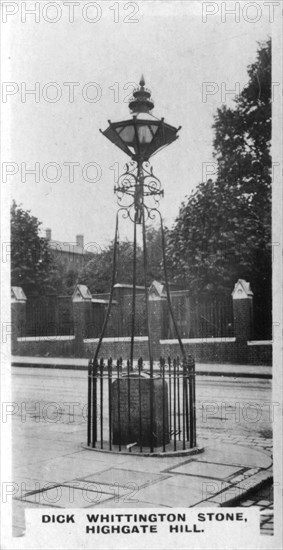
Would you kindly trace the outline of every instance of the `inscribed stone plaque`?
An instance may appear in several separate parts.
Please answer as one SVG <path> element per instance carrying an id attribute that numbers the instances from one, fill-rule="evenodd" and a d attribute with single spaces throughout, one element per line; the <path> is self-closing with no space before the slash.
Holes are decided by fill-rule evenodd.
<path id="1" fill-rule="evenodd" d="M 164 440 L 165 444 L 169 443 L 168 412 L 168 390 L 167 383 L 160 379 L 151 380 L 146 378 L 136 376 L 129 377 L 114 381 L 112 385 L 112 424 L 113 444 L 119 444 L 119 439 L 122 446 L 136 442 L 145 446 L 150 446 L 151 440 L 151 424 L 152 426 L 152 439 L 154 447 L 162 446 Z M 150 386 L 152 383 L 152 423 L 150 417 Z"/>

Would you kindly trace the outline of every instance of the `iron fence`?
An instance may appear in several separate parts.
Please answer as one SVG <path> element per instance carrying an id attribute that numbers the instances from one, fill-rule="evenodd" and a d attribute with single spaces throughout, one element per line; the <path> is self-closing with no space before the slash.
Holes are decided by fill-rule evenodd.
<path id="1" fill-rule="evenodd" d="M 191 301 L 189 306 L 185 308 L 185 304 L 182 305 L 180 301 L 173 300 L 173 309 L 179 324 L 182 337 L 196 338 L 219 337 L 234 337 L 233 303 L 231 299 L 224 300 L 220 297 L 212 300 L 201 300 L 195 303 Z M 23 336 L 43 336 L 74 335 L 73 306 L 71 296 L 65 296 L 47 295 L 38 297 L 29 297 L 26 303 L 26 328 Z M 271 300 L 260 301 L 254 298 L 253 317 L 253 330 L 252 339 L 257 340 L 266 340 L 272 339 L 272 313 Z M 113 306 L 112 316 L 107 329 L 107 336 L 130 336 L 130 316 L 127 309 L 120 308 L 118 304 Z M 87 325 L 87 332 L 84 337 L 99 337 L 105 316 L 105 304 L 93 304 L 91 317 Z M 137 306 L 135 336 L 143 336 L 148 334 L 145 325 L 145 318 L 143 297 L 139 297 Z M 163 338 L 170 338 L 174 337 L 174 327 L 165 314 L 160 320 L 163 325 Z M 186 315 L 183 313 L 186 308 Z"/>
<path id="2" fill-rule="evenodd" d="M 189 338 L 232 337 L 234 333 L 233 303 L 231 298 L 224 300 L 220 298 L 216 298 L 212 300 L 210 299 L 197 301 L 191 305 L 190 320 L 190 329 Z"/>
<path id="3" fill-rule="evenodd" d="M 33 298 L 32 297 L 28 298 L 26 305 L 26 332 L 25 336 L 47 336 L 68 335 L 72 335 L 74 332 L 72 301 L 70 296 L 65 296 L 47 295 Z"/>
<path id="4" fill-rule="evenodd" d="M 88 371 L 88 404 L 87 445 L 92 448 L 119 452 L 124 451 L 146 453 L 178 451 L 189 449 L 196 447 L 196 409 L 195 386 L 195 364 L 193 359 L 190 355 L 186 360 L 180 362 L 180 358 L 160 358 L 159 362 L 154 363 L 153 378 L 149 374 L 149 365 L 140 358 L 132 371 L 129 360 L 124 362 L 121 357 L 114 363 L 111 357 L 107 362 L 103 358 L 96 362 L 90 361 Z"/>
<path id="5" fill-rule="evenodd" d="M 176 296 L 173 292 L 173 308 L 182 337 L 193 338 L 220 337 L 233 336 L 233 311 L 232 300 L 217 299 L 186 302 L 186 294 Z M 46 336 L 69 335 L 74 334 L 74 324 L 72 300 L 70 296 L 47 295 L 38 297 L 29 297 L 26 306 L 26 331 L 25 336 Z M 105 336 L 112 337 L 131 336 L 131 310 L 132 296 L 125 296 L 122 304 L 113 304 Z M 98 338 L 101 332 L 106 313 L 106 304 L 100 303 L 93 303 L 88 322 L 85 338 Z M 136 298 L 135 336 L 146 336 L 147 332 L 145 312 L 145 297 L 139 294 Z M 265 328 L 270 322 L 262 307 L 260 311 L 256 310 L 255 321 L 255 334 L 263 339 L 264 335 L 268 332 Z M 173 324 L 165 307 L 159 320 L 162 328 L 162 338 L 173 338 L 175 333 Z M 259 323 L 264 319 L 264 329 L 258 330 Z"/>

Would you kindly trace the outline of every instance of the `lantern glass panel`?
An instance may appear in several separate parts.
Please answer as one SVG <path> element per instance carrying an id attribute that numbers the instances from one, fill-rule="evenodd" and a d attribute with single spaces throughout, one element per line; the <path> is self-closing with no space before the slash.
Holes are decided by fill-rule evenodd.
<path id="1" fill-rule="evenodd" d="M 141 156 L 144 159 L 148 159 L 156 152 L 176 139 L 178 130 L 176 128 L 165 123 L 164 119 L 160 119 L 147 112 L 132 113 L 133 118 L 124 121 L 120 121 L 110 125 L 103 133 L 106 137 L 127 154 L 133 158 Z"/>
<path id="2" fill-rule="evenodd" d="M 156 131 L 157 133 L 158 127 L 159 126 L 155 125 L 153 126 L 152 124 L 150 127 L 152 133 L 155 135 Z"/>
<path id="3" fill-rule="evenodd" d="M 151 142 L 153 138 L 153 135 L 151 131 L 149 126 L 140 125 L 138 128 L 139 143 L 142 144 L 147 144 Z"/>
<path id="4" fill-rule="evenodd" d="M 132 125 L 127 125 L 129 126 L 121 127 L 117 127 L 117 131 L 124 142 L 128 144 L 133 143 L 135 137 L 135 133 L 134 126 Z"/>

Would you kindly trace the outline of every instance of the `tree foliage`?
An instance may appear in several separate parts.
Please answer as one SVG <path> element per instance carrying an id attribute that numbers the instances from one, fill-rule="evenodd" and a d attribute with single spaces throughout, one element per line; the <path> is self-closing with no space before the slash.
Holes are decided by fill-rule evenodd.
<path id="1" fill-rule="evenodd" d="M 78 281 L 79 270 L 77 266 L 62 260 L 53 250 L 52 255 L 52 265 L 50 266 L 47 283 L 48 283 L 48 291 L 52 293 L 56 293 L 58 295 L 72 295 L 75 289 L 76 285 Z"/>
<path id="2" fill-rule="evenodd" d="M 109 246 L 89 260 L 79 273 L 78 282 L 82 284 L 86 284 L 92 293 L 104 293 L 110 291 L 112 275 L 114 241 Z M 153 279 L 159 279 L 163 277 L 162 262 L 161 236 L 159 231 L 151 227 L 147 231 L 148 282 L 151 283 Z M 119 243 L 117 251 L 116 274 L 116 283 L 133 284 L 133 243 L 129 241 L 123 241 Z M 144 268 L 142 247 L 138 244 L 136 258 L 136 285 L 144 285 Z"/>
<path id="3" fill-rule="evenodd" d="M 35 292 L 43 293 L 48 285 L 48 280 L 52 263 L 52 259 L 46 239 L 40 237 L 39 232 L 41 222 L 28 211 L 23 210 L 14 200 L 11 209 L 11 282 L 12 286 L 19 286 L 23 288 L 26 293 Z"/>
<path id="4" fill-rule="evenodd" d="M 210 180 L 200 184 L 182 205 L 169 239 L 168 259 L 174 267 L 176 281 L 180 281 L 196 294 L 200 292 L 231 292 L 237 279 L 244 278 L 250 281 L 255 294 L 268 296 L 271 290 L 271 159 L 270 152 L 271 130 L 271 43 L 269 39 L 265 44 L 260 44 L 256 61 L 248 68 L 249 82 L 236 99 L 233 109 L 222 105 L 214 117 L 214 154 L 217 164 L 217 177 L 215 183 Z"/>
<path id="5" fill-rule="evenodd" d="M 48 241 L 39 235 L 41 222 L 14 202 L 11 209 L 11 282 L 13 286 L 21 286 L 27 294 L 41 294 L 52 293 L 64 295 L 72 294 L 77 283 L 86 284 L 93 293 L 104 293 L 110 291 L 112 275 L 113 257 L 113 242 L 102 251 L 93 255 L 85 256 L 85 265 L 79 270 L 76 265 L 67 263 L 61 259 L 60 255 L 54 254 L 49 247 Z M 148 283 L 155 278 L 159 279 L 163 276 L 162 265 L 161 240 L 160 231 L 148 227 L 147 234 L 148 274 Z M 127 284 L 132 284 L 133 270 L 133 243 L 129 241 L 121 241 L 118 247 L 116 270 L 116 282 Z M 144 285 L 144 270 L 143 255 L 141 247 L 137 246 L 136 268 L 137 272 L 136 285 Z"/>
<path id="6" fill-rule="evenodd" d="M 218 166 L 218 182 L 235 188 L 236 196 L 240 197 L 244 194 L 253 204 L 255 208 L 262 208 L 262 201 L 270 197 L 271 179 L 271 159 L 270 155 L 271 129 L 271 40 L 261 45 L 259 49 L 256 62 L 248 67 L 249 82 L 235 101 L 235 109 L 230 109 L 224 106 L 217 110 L 213 127 L 215 131 L 214 146 L 214 153 Z"/>

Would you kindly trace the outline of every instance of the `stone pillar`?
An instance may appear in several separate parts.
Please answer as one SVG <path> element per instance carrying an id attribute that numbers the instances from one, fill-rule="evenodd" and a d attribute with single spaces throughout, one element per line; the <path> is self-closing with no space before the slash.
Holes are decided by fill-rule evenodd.
<path id="1" fill-rule="evenodd" d="M 149 294 L 149 318 L 150 334 L 152 346 L 152 351 L 154 360 L 158 360 L 161 354 L 161 349 L 160 340 L 165 337 L 164 330 L 165 325 L 165 321 L 167 317 L 167 302 L 165 298 L 157 298 Z"/>
<path id="2" fill-rule="evenodd" d="M 250 283 L 240 278 L 235 285 L 234 289 L 232 293 L 233 303 L 234 329 L 234 336 L 236 337 L 236 341 L 241 342 L 246 342 L 252 338 L 253 330 L 253 293 L 250 288 Z"/>
<path id="3" fill-rule="evenodd" d="M 74 335 L 75 333 L 75 344 L 76 354 L 80 357 L 84 355 L 84 344 L 83 340 L 89 336 L 92 319 L 92 296 L 88 288 L 84 285 L 77 285 L 72 297 L 73 307 Z"/>
<path id="4" fill-rule="evenodd" d="M 153 399 L 152 416 L 153 441 L 154 447 L 169 443 L 168 398 L 168 387 L 167 382 L 157 379 L 151 380 L 143 376 L 139 377 L 135 374 L 127 378 L 116 379 L 112 384 L 112 400 L 111 404 L 112 412 L 112 428 L 113 444 L 117 445 L 119 444 L 126 445 L 134 443 L 142 444 L 144 446 L 150 446 L 151 442 L 150 396 L 152 388 Z"/>
<path id="5" fill-rule="evenodd" d="M 17 338 L 26 336 L 26 303 L 27 299 L 25 293 L 21 287 L 11 287 L 11 321 L 12 325 L 11 346 L 11 350 L 12 354 L 17 354 Z"/>
<path id="6" fill-rule="evenodd" d="M 112 333 L 114 328 L 116 325 L 116 332 L 115 336 L 120 336 L 120 337 L 129 335 L 129 321 L 131 324 L 132 298 L 132 292 L 133 286 L 128 284 L 122 284 L 118 283 L 114 285 L 114 292 L 113 296 L 116 303 L 117 308 L 115 312 L 115 321 L 112 325 Z M 144 295 L 145 291 L 143 286 L 136 285 L 136 308 L 137 306 L 137 296 L 141 294 Z M 108 332 L 111 337 L 111 324 Z"/>

